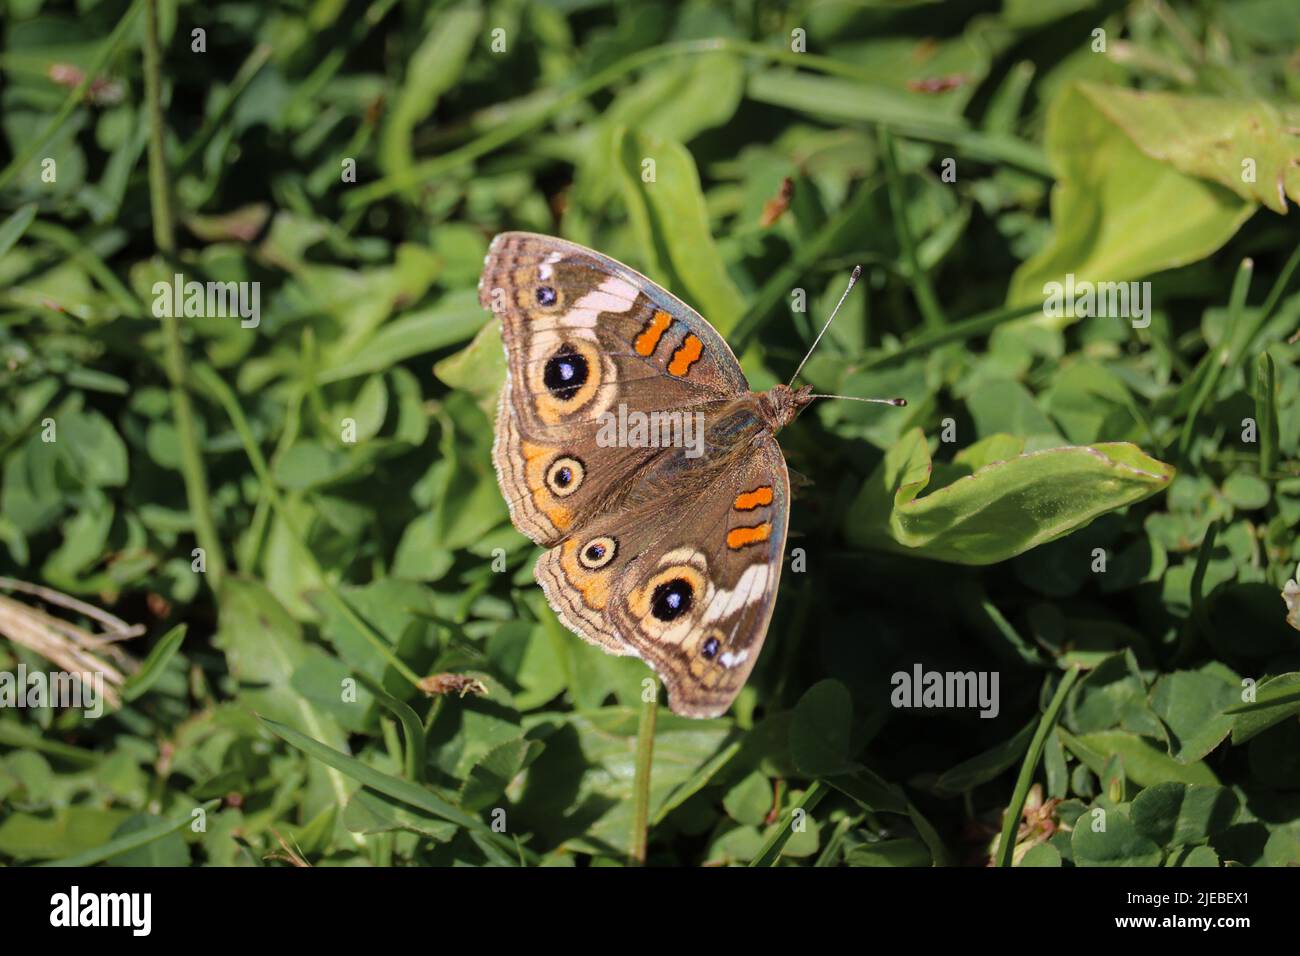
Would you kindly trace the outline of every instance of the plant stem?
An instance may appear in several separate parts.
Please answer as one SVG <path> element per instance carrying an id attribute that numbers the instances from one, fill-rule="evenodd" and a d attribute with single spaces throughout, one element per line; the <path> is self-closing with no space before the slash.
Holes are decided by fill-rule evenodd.
<path id="1" fill-rule="evenodd" d="M 1065 674 L 1046 710 L 1032 739 L 1021 768 L 1011 800 L 1006 811 L 997 851 L 997 866 L 1008 867 L 1012 865 L 1015 835 L 1033 777 L 1043 752 L 1047 737 L 1055 725 L 1061 709 L 1068 693 L 1080 674 L 1080 668 L 1074 665 Z"/>
<path id="2" fill-rule="evenodd" d="M 647 852 L 651 776 L 658 703 L 658 686 L 656 682 L 655 695 L 643 705 L 639 722 L 634 784 L 634 809 L 632 842 L 630 863 L 636 866 L 644 866 Z"/>
<path id="3" fill-rule="evenodd" d="M 1256 421 L 1258 430 L 1259 456 L 1259 468 L 1261 476 L 1271 475 L 1276 467 L 1279 436 L 1274 362 L 1268 352 L 1260 352 L 1256 366 Z"/>
<path id="4" fill-rule="evenodd" d="M 902 181 L 898 166 L 893 135 L 882 125 L 879 129 L 879 139 L 886 178 L 894 228 L 913 292 L 927 329 L 934 331 L 944 328 L 947 323 L 928 276 L 920 264 L 915 242 L 907 217 L 907 205 L 903 194 Z"/>
<path id="5" fill-rule="evenodd" d="M 162 320 L 165 348 L 165 365 L 181 454 L 181 469 L 197 541 L 205 556 L 205 566 L 211 588 L 215 593 L 220 588 L 226 568 L 225 558 L 212 515 L 212 507 L 193 410 L 186 387 L 187 368 L 178 319 L 173 309 Z M 157 0 L 145 0 L 146 23 L 144 56 L 146 97 L 150 124 L 149 155 L 149 176 L 153 229 L 156 247 L 166 263 L 171 267 L 175 256 L 175 231 L 164 145 L 165 131 L 161 100 L 161 53 L 158 37 Z"/>

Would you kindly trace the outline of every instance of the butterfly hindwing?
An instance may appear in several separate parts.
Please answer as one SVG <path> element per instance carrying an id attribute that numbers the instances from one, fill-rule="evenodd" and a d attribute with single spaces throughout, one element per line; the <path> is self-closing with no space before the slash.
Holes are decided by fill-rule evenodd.
<path id="1" fill-rule="evenodd" d="M 643 478 L 643 493 L 619 511 L 599 516 L 539 559 L 535 574 L 567 626 L 615 653 L 633 653 L 645 660 L 664 680 L 673 712 L 702 718 L 723 713 L 740 690 L 757 660 L 772 612 L 780 574 L 789 510 L 789 486 L 785 462 L 774 438 L 758 438 L 744 461 L 733 460 L 695 475 L 673 466 L 671 458 L 659 459 Z M 668 506 L 659 496 L 673 496 Z"/>

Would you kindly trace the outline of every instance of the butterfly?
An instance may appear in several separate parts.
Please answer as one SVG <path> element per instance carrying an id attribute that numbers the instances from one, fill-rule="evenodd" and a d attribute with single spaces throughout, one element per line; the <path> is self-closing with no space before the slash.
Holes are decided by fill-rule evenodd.
<path id="1" fill-rule="evenodd" d="M 789 472 L 774 435 L 816 397 L 811 386 L 753 392 L 726 341 L 700 314 L 651 280 L 607 256 L 568 241 L 528 232 L 498 234 L 488 250 L 479 287 L 480 303 L 500 318 L 508 374 L 498 404 L 493 461 L 515 527 L 545 549 L 533 571 L 552 609 L 569 629 L 613 655 L 637 655 L 660 676 L 675 714 L 704 718 L 726 712 L 756 663 L 772 616 L 783 560 L 790 504 Z"/>

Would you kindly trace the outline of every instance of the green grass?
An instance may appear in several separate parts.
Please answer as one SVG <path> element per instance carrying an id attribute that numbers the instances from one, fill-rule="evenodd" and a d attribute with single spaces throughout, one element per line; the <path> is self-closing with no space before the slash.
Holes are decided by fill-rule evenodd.
<path id="1" fill-rule="evenodd" d="M 0 575 L 85 601 L 51 613 L 119 638 L 122 704 L 93 719 L 74 709 L 0 706 L 0 863 L 284 865 L 284 846 L 313 865 L 1294 865 L 1300 862 L 1300 636 L 1281 594 L 1300 564 L 1300 252 L 1285 207 L 1300 200 L 1300 103 L 1292 0 L 1123 7 L 1112 3 L 959 4 L 473 3 L 416 5 L 377 0 L 289 8 L 125 0 L 78 5 L 35 0 L 5 6 L 0 28 Z M 498 331 L 474 292 L 488 242 L 507 228 L 562 235 L 629 263 L 701 310 L 731 343 L 755 389 L 788 379 L 859 263 L 863 278 L 800 377 L 821 393 L 907 397 L 906 410 L 819 402 L 780 436 L 797 486 L 781 591 L 762 658 L 728 716 L 692 722 L 644 700 L 645 665 L 601 654 L 560 625 L 531 576 L 538 549 L 512 528 L 491 467 L 493 417 L 504 370 Z M 199 281 L 259 282 L 257 326 L 229 317 L 155 317 L 155 286 L 179 272 Z M 997 713 L 909 706 L 898 687 L 916 668 L 998 676 Z M 1043 302 L 1067 274 L 1089 282 L 1150 282 L 1139 319 L 1047 313 Z M 56 668 L 12 622 L 42 601 L 0 585 L 0 676 Z M 773 223 L 763 214 L 788 177 L 794 193 Z M 459 689 L 429 697 L 427 676 L 448 674 Z"/>

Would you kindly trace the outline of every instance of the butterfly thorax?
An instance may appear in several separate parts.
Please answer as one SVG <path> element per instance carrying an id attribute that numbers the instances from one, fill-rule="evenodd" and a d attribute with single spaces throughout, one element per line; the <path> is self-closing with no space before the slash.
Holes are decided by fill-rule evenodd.
<path id="1" fill-rule="evenodd" d="M 807 384 L 795 390 L 784 384 L 778 384 L 768 391 L 760 393 L 750 393 L 756 398 L 760 414 L 769 430 L 774 433 L 791 423 L 803 408 L 813 401 L 813 387 Z"/>

